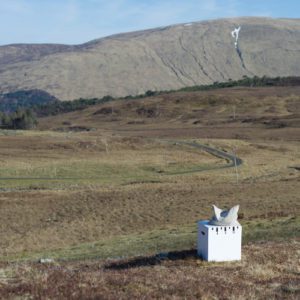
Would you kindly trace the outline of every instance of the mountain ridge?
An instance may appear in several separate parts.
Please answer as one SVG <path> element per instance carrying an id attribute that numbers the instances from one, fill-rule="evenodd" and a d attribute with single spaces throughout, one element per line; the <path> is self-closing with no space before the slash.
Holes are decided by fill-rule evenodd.
<path id="1" fill-rule="evenodd" d="M 101 97 L 107 95 L 118 97 L 141 94 L 149 90 L 161 90 L 176 89 L 192 85 L 210 84 L 216 81 L 226 81 L 230 79 L 239 79 L 245 76 L 300 76 L 300 19 L 279 19 L 248 17 L 243 18 L 221 19 L 179 24 L 150 29 L 112 35 L 77 45 L 49 44 L 15 44 L 0 46 L 0 92 L 5 93 L 18 90 L 35 89 L 44 90 L 62 100 L 70 100 L 82 97 L 86 98 Z M 239 52 L 235 49 L 234 40 L 230 33 L 238 26 L 242 26 L 238 42 Z"/>

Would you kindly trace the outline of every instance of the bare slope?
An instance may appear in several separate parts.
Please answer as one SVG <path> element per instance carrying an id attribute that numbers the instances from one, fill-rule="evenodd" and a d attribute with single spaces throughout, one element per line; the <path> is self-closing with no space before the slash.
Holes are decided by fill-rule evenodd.
<path id="1" fill-rule="evenodd" d="M 6 92 L 21 89 L 42 89 L 63 100 L 84 97 L 100 97 L 105 95 L 120 96 L 143 93 L 148 90 L 157 90 L 176 89 L 181 87 L 240 78 L 245 75 L 250 76 L 277 76 L 300 75 L 300 19 L 239 18 L 184 24 L 150 30 L 117 35 L 112 36 L 76 46 L 54 45 L 13 45 L 0 47 L 0 92 Z M 234 39 L 231 35 L 231 30 L 240 25 L 241 27 L 238 49 L 235 48 Z"/>

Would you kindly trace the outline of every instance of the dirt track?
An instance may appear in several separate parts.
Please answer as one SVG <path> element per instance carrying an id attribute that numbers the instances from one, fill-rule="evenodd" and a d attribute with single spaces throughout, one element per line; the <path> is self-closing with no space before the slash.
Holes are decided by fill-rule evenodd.
<path id="1" fill-rule="evenodd" d="M 184 144 L 189 145 L 203 150 L 217 157 L 226 159 L 227 160 L 231 161 L 231 163 L 221 167 L 217 167 L 220 168 L 226 168 L 230 167 L 239 166 L 243 163 L 242 159 L 241 159 L 236 156 L 217 149 L 212 147 L 194 142 L 192 143 L 181 143 Z"/>
<path id="2" fill-rule="evenodd" d="M 212 170 L 228 168 L 240 166 L 243 162 L 242 159 L 239 158 L 234 155 L 225 152 L 215 148 L 206 145 L 193 142 L 192 143 L 188 142 L 172 141 L 172 143 L 191 146 L 195 148 L 203 150 L 210 154 L 219 158 L 225 159 L 226 161 L 230 161 L 230 163 L 222 166 L 211 167 L 206 169 L 195 169 L 197 170 L 179 172 L 168 174 L 166 175 L 172 175 L 185 174 L 194 173 Z M 52 180 L 58 181 L 63 180 L 96 179 L 94 178 L 68 178 L 70 177 L 64 178 L 42 177 L 41 178 L 31 177 L 0 177 L 0 181 L 17 180 L 49 180 L 54 181 Z"/>

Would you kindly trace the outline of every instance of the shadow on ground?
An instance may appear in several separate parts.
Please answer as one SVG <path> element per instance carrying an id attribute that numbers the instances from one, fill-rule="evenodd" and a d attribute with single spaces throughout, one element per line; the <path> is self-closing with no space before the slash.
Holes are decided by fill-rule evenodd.
<path id="1" fill-rule="evenodd" d="M 169 252 L 162 252 L 152 256 L 133 258 L 135 259 L 129 259 L 125 261 L 124 260 L 116 262 L 111 263 L 106 265 L 104 269 L 109 269 L 120 270 L 134 268 L 149 266 L 159 265 L 162 261 L 167 260 L 175 261 L 177 260 L 181 260 L 189 258 L 198 258 L 199 260 L 199 256 L 197 256 L 197 251 L 194 249 L 190 250 L 177 251 Z"/>

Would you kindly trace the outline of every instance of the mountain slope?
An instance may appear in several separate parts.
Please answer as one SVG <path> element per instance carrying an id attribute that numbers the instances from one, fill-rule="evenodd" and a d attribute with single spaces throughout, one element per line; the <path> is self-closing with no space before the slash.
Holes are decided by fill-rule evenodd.
<path id="1" fill-rule="evenodd" d="M 73 99 L 81 97 L 100 97 L 105 95 L 120 96 L 143 93 L 148 90 L 165 90 L 200 84 L 207 84 L 217 81 L 226 81 L 230 79 L 238 79 L 244 76 L 279 76 L 300 75 L 300 19 L 237 18 L 178 25 L 143 31 L 116 35 L 75 46 L 59 45 L 13 45 L 0 47 L 0 93 L 24 89 L 39 89 L 44 90 L 62 100 Z M 235 40 L 230 32 L 241 25 L 237 50 L 234 44 Z"/>

